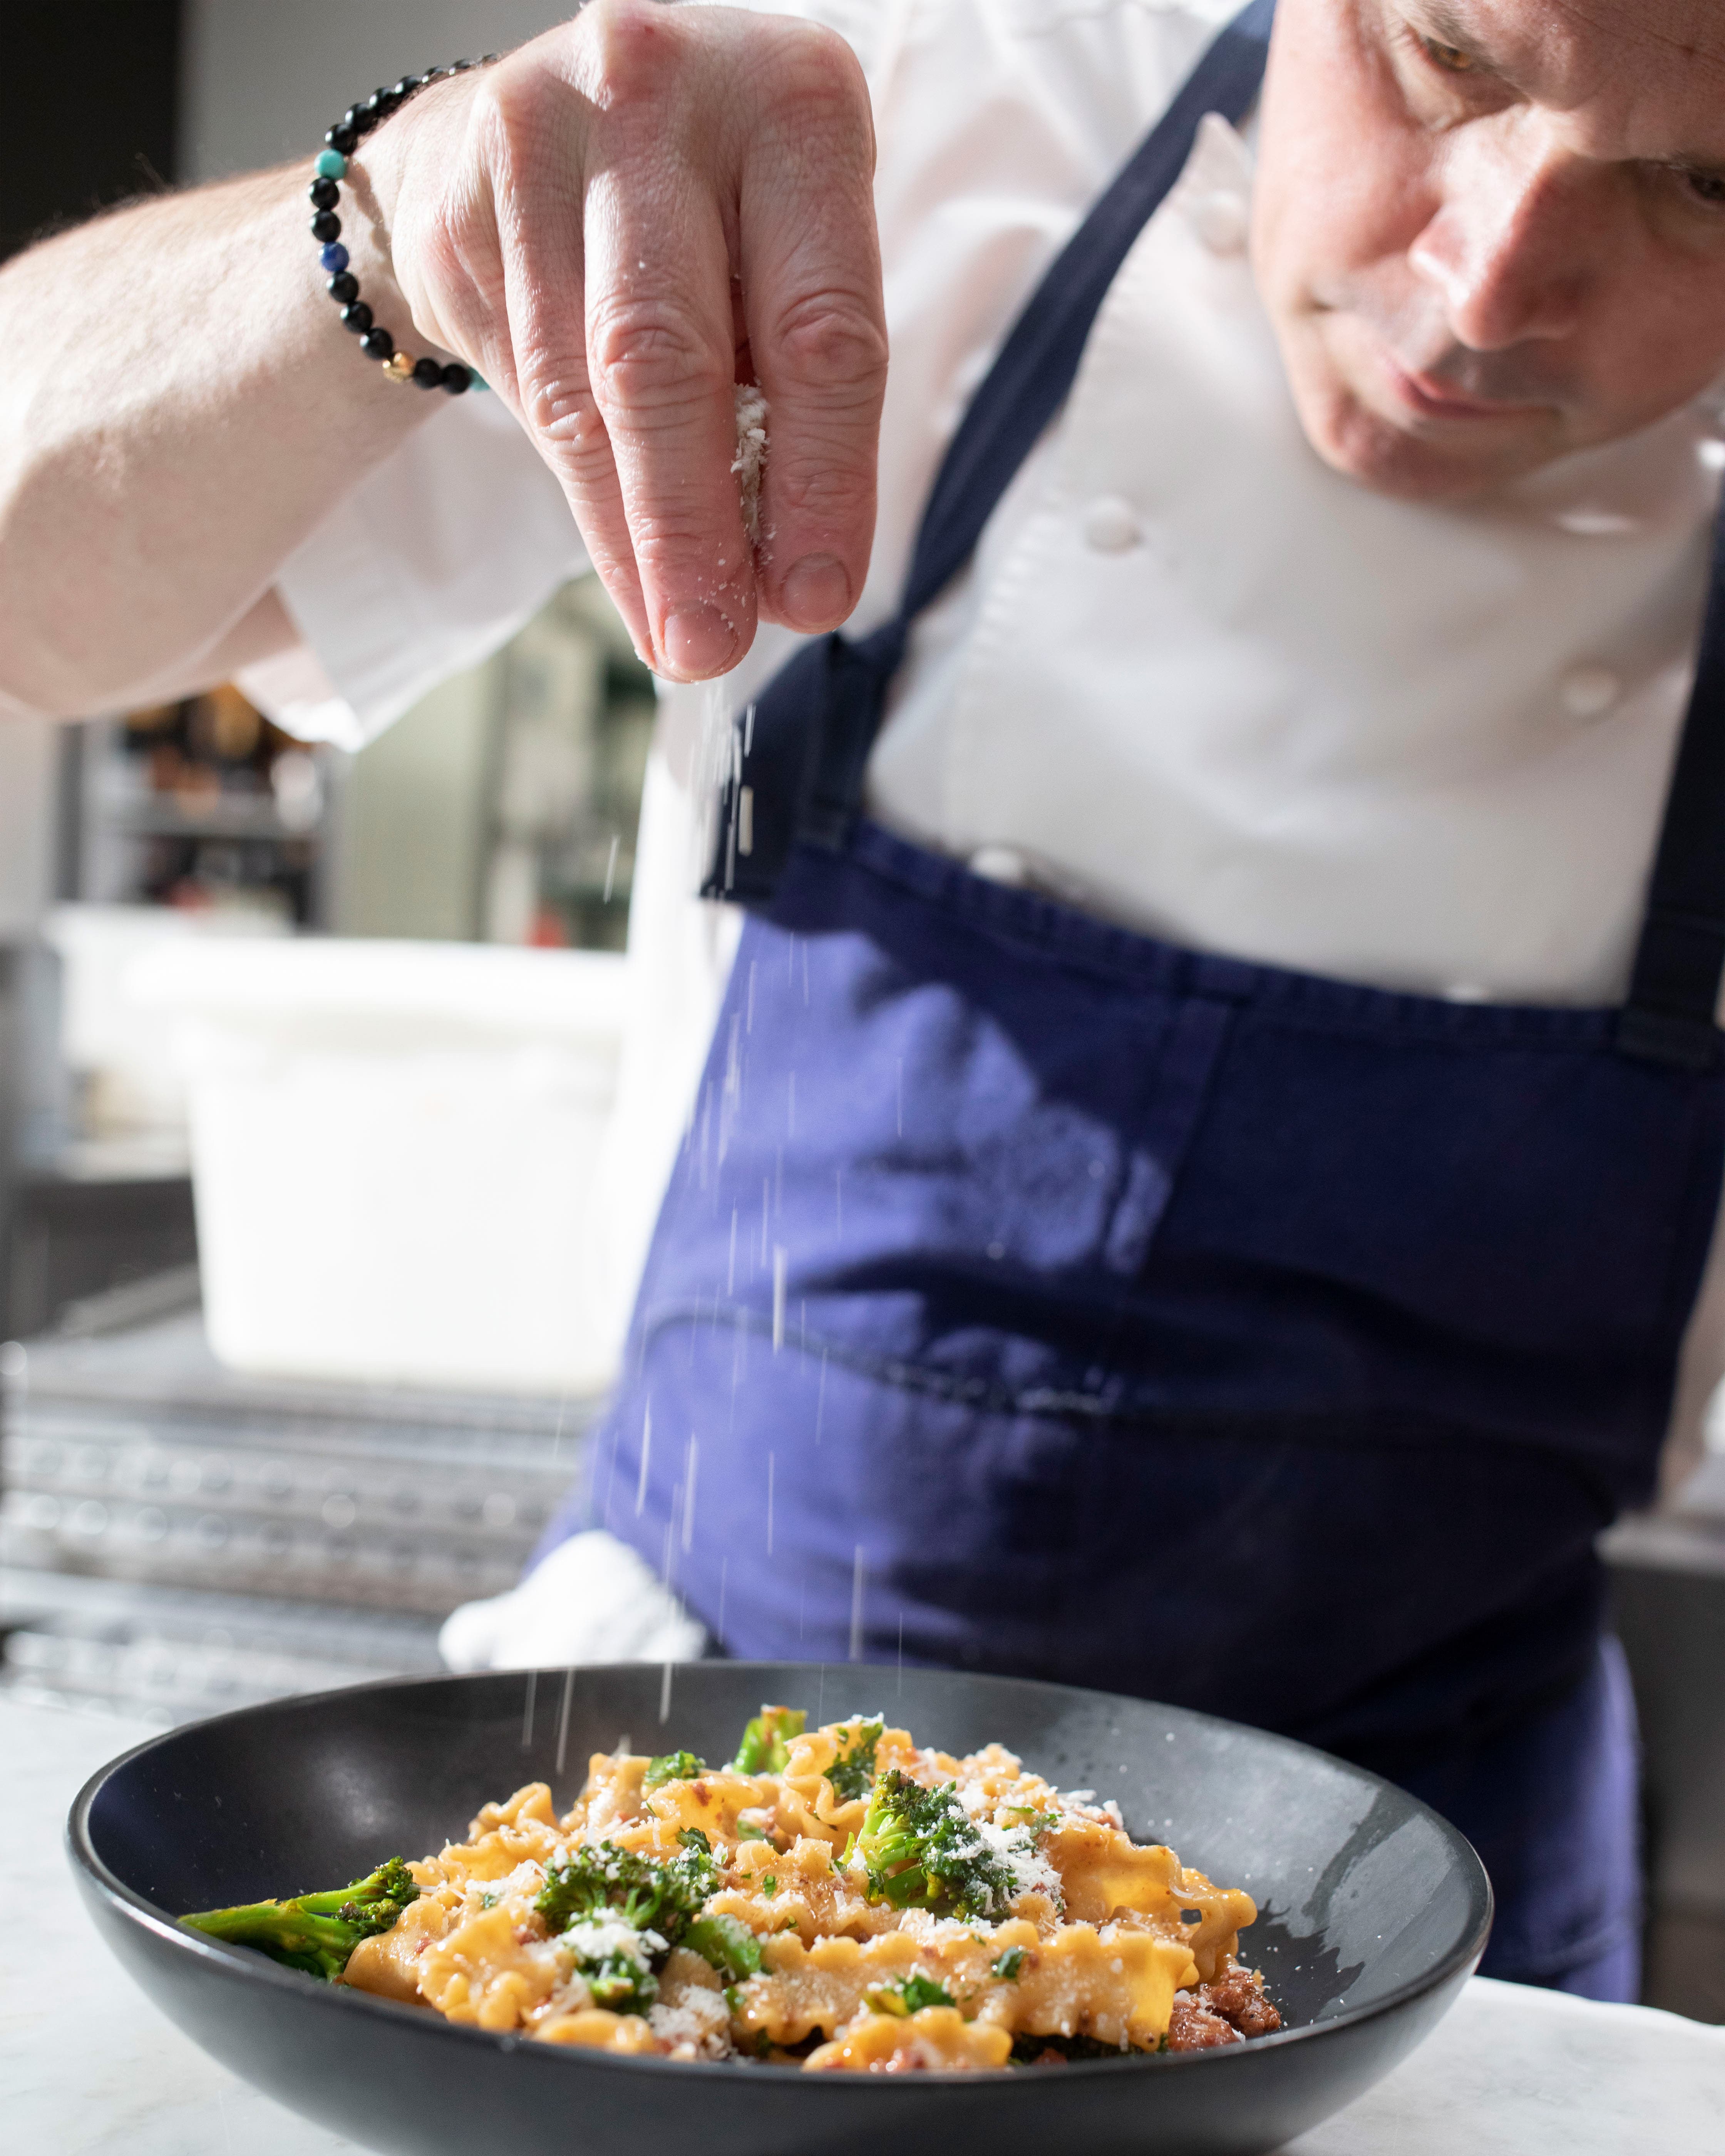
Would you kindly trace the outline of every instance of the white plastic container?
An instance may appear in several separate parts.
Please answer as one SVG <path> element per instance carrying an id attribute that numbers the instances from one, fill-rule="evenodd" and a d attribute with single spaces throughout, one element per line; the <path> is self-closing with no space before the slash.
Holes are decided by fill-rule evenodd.
<path id="1" fill-rule="evenodd" d="M 61 1045 L 67 1066 L 85 1082 L 85 1117 L 94 1136 L 182 1132 L 186 1113 L 184 1084 L 173 1053 L 171 1022 L 162 1012 L 141 1009 L 132 998 L 131 983 L 141 957 L 167 942 L 213 938 L 284 938 L 290 932 L 287 922 L 260 911 L 231 909 L 187 911 L 167 906 L 74 902 L 55 906 L 43 922 L 43 933 L 62 963 Z"/>
<path id="2" fill-rule="evenodd" d="M 615 1091 L 626 962 L 611 955 L 453 944 L 305 939 L 278 944 L 166 947 L 142 960 L 130 984 L 139 1000 L 172 1015 L 187 1086 L 206 1319 L 213 1351 L 239 1371 L 480 1389 L 589 1394 L 609 1382 L 618 1346 L 590 1291 L 586 1202 Z"/>

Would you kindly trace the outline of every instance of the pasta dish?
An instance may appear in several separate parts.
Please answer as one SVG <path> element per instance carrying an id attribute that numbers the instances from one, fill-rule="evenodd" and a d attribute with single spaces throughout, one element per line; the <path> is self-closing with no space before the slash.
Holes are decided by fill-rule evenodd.
<path id="1" fill-rule="evenodd" d="M 1238 1961 L 1239 1934 L 1257 1915 L 1251 1897 L 1183 1866 L 1172 1850 L 1131 1840 L 1117 1804 L 1084 1790 L 1060 1793 L 997 1743 L 962 1758 L 922 1748 L 879 1717 L 856 1716 L 810 1730 L 800 1712 L 768 1706 L 749 1724 L 732 1763 L 711 1767 L 689 1753 L 594 1754 L 581 1795 L 562 1818 L 542 1781 L 483 1808 L 463 1839 L 418 1863 L 393 1859 L 352 1887 L 182 1918 L 201 1933 L 255 1946 L 311 1974 L 490 2030 L 642 2057 L 763 2062 L 817 2071 L 973 2071 L 1237 2044 L 1281 2025 L 1259 1976 Z"/>

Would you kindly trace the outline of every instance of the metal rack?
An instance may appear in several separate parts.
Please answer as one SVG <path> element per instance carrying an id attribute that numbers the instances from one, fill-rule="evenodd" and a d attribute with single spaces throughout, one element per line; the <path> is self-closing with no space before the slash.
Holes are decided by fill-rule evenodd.
<path id="1" fill-rule="evenodd" d="M 435 1625 L 454 1604 L 514 1584 L 556 1502 L 579 1471 L 593 1403 L 454 1395 L 241 1378 L 215 1363 L 194 1311 L 91 1338 L 43 1340 L 9 1350 L 0 1453 L 0 1624 L 8 1628 L 0 1684 L 70 1693 L 178 1715 L 388 1671 L 435 1666 Z"/>
<path id="2" fill-rule="evenodd" d="M 79 1575 L 56 1575 L 0 1567 L 0 1631 L 4 1636 L 0 1694 L 95 1707 L 170 1723 L 290 1694 L 439 1669 L 434 1620 L 193 1591 L 149 1588 Z"/>

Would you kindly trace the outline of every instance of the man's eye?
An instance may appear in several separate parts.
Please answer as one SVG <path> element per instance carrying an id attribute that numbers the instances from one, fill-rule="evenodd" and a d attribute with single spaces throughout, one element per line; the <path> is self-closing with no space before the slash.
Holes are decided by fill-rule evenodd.
<path id="1" fill-rule="evenodd" d="M 1465 75 L 1476 72 L 1476 63 L 1471 56 L 1460 49 L 1429 37 L 1420 36 L 1418 42 L 1427 58 L 1440 70 L 1452 74 Z"/>
<path id="2" fill-rule="evenodd" d="M 1685 185 L 1693 198 L 1708 209 L 1725 208 L 1725 173 L 1689 171 L 1681 175 Z"/>

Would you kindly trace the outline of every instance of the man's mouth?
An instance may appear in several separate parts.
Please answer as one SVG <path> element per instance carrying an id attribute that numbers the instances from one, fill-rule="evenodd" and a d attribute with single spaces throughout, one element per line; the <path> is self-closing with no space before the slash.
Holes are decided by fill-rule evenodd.
<path id="1" fill-rule="evenodd" d="M 1384 354 L 1384 376 L 1397 402 L 1417 418 L 1428 421 L 1473 424 L 1524 420 L 1549 412 L 1549 406 L 1527 401 L 1482 397 L 1466 393 L 1428 373 L 1409 370 L 1388 352 Z"/>
<path id="2" fill-rule="evenodd" d="M 1570 399 L 1546 355 L 1525 348 L 1481 353 L 1458 346 L 1436 321 L 1423 321 L 1411 312 L 1393 322 L 1373 318 L 1384 311 L 1357 302 L 1348 306 L 1319 306 L 1320 316 L 1328 316 L 1335 361 L 1383 416 L 1410 429 L 1495 428 L 1548 420 L 1563 411 Z"/>

